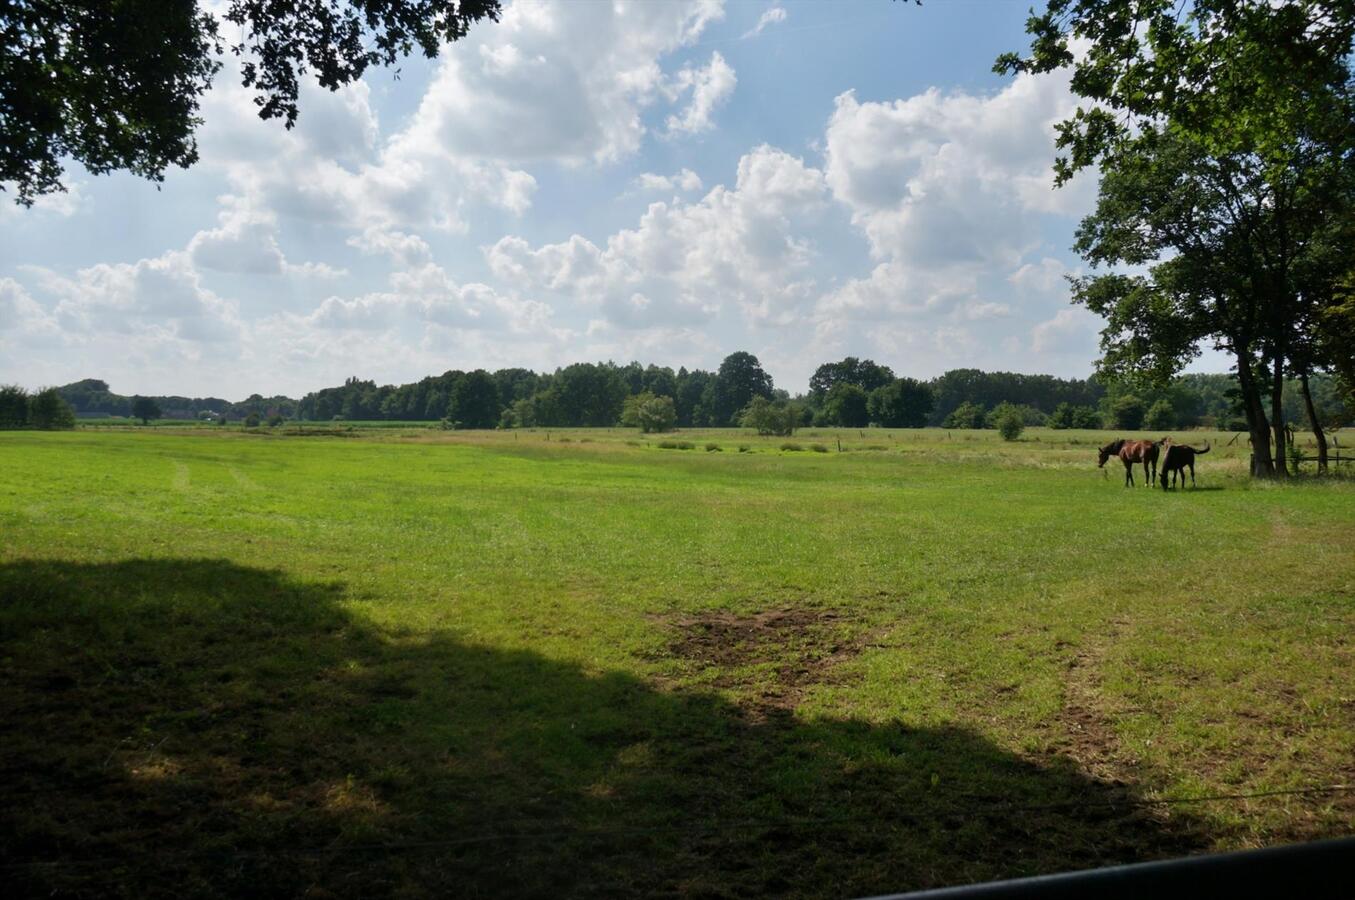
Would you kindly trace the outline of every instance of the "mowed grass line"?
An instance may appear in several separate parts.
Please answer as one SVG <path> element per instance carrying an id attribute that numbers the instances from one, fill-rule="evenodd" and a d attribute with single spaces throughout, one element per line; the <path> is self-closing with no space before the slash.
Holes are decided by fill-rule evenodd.
<path id="1" fill-rule="evenodd" d="M 978 433 L 822 433 L 850 453 L 788 453 L 770 441 L 715 431 L 691 437 L 726 444 L 725 452 L 667 451 L 621 431 L 538 434 L 382 433 L 351 440 L 158 431 L 0 435 L 0 580 L 6 721 L 23 723 L 22 738 L 7 745 L 4 854 L 34 890 L 235 893 L 265 883 L 288 895 L 314 885 L 342 894 L 454 887 L 459 893 L 869 893 L 1349 832 L 1355 820 L 1346 794 L 1140 809 L 1137 802 L 1216 793 L 1250 793 L 1348 782 L 1355 767 L 1355 684 L 1348 636 L 1355 621 L 1355 492 L 1347 481 L 1251 488 L 1236 452 L 1201 459 L 1201 491 L 1124 490 L 1121 469 L 1095 470 L 1096 434 L 1036 432 L 1012 446 Z M 166 850 L 101 881 L 77 861 L 128 852 L 152 837 Z M 408 853 L 343 850 L 388 842 L 427 846 Z"/>

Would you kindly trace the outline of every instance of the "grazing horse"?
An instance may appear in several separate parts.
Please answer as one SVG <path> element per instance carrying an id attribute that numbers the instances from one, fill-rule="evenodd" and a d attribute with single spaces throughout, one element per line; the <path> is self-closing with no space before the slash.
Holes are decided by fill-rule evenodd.
<path id="1" fill-rule="evenodd" d="M 1159 442 L 1144 440 L 1132 440 L 1118 439 L 1098 449 L 1098 467 L 1104 467 L 1108 459 L 1113 456 L 1118 456 L 1125 466 L 1125 486 L 1134 486 L 1132 470 L 1135 463 L 1141 463 L 1144 467 L 1145 487 L 1151 488 L 1153 482 L 1156 478 Z M 1152 473 L 1150 476 L 1150 464 Z"/>
<path id="2" fill-rule="evenodd" d="M 1192 487 L 1196 486 L 1194 464 L 1196 456 L 1209 452 L 1210 446 L 1208 441 L 1203 449 L 1198 449 L 1185 445 L 1167 444 L 1163 457 L 1160 478 L 1163 489 L 1168 490 L 1168 475 L 1170 471 L 1174 487 L 1179 473 L 1181 485 L 1184 488 L 1185 468 L 1190 469 Z"/>

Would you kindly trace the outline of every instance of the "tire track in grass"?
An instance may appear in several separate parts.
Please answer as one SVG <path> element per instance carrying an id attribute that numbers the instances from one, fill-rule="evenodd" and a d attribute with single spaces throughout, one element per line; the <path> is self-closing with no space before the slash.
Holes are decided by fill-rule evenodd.
<path id="1" fill-rule="evenodd" d="M 227 467 L 229 473 L 236 483 L 238 487 L 243 490 L 252 492 L 261 490 L 260 486 L 247 474 L 232 465 Z"/>

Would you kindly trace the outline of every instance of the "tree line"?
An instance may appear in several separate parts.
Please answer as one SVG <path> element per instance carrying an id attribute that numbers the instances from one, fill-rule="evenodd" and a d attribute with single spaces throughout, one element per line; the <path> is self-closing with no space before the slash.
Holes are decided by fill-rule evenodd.
<path id="1" fill-rule="evenodd" d="M 589 427 L 627 425 L 654 432 L 682 428 L 744 426 L 769 434 L 785 434 L 801 426 L 994 428 L 1008 409 L 1018 414 L 1023 425 L 1065 428 L 1148 430 L 1199 427 L 1247 431 L 1239 381 L 1231 374 L 1184 374 L 1161 384 L 1148 379 L 1065 379 L 1047 375 L 955 369 L 929 380 L 900 377 L 887 365 L 853 356 L 817 367 L 804 394 L 779 390 L 753 354 L 736 351 L 714 371 L 614 362 L 576 363 L 545 374 L 522 368 L 454 370 L 396 386 L 355 378 L 297 399 L 254 394 L 242 401 L 174 396 L 124 396 L 112 392 L 105 381 L 86 379 L 51 390 L 79 417 L 114 416 L 144 419 L 193 419 L 242 423 L 345 420 L 439 422 L 450 428 Z M 1337 378 L 1319 372 L 1309 379 L 1309 393 L 1321 421 L 1340 426 L 1355 417 Z M 1298 379 L 1287 381 L 1281 410 L 1286 423 L 1309 426 L 1307 405 Z M 11 416 L 4 427 L 25 427 L 24 420 Z"/>

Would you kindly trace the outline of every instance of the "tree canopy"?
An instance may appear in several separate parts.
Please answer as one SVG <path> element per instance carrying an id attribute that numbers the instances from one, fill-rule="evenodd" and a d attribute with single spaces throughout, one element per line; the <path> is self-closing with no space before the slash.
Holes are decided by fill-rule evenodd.
<path id="1" fill-rule="evenodd" d="M 460 39 L 476 21 L 499 18 L 501 0 L 227 0 L 221 22 L 194 0 L 64 0 L 57 2 L 5 4 L 0 39 L 0 184 L 13 183 L 18 203 L 31 204 L 37 196 L 62 190 L 63 158 L 73 158 L 97 175 L 121 169 L 160 182 L 169 166 L 187 167 L 196 162 L 200 101 L 220 67 L 225 49 L 239 58 L 242 84 L 256 91 L 255 102 L 263 119 L 282 117 L 289 129 L 297 120 L 300 79 L 308 73 L 330 91 L 359 79 L 371 65 L 390 65 L 416 50 L 435 57 L 443 43 Z"/>
<path id="2" fill-rule="evenodd" d="M 1351 215 L 1355 208 L 1355 94 L 1349 62 L 1355 43 L 1355 5 L 1334 0 L 1274 4 L 1260 0 L 1203 0 L 1189 5 L 1167 0 L 1049 0 L 1045 14 L 1030 18 L 1031 55 L 1006 54 L 997 61 L 998 71 L 1046 72 L 1071 66 L 1074 93 L 1091 102 L 1058 127 L 1057 183 L 1063 183 L 1083 168 L 1098 164 L 1102 177 L 1096 211 L 1080 227 L 1075 248 L 1103 273 L 1078 280 L 1074 299 L 1106 318 L 1099 368 L 1118 377 L 1141 373 L 1163 383 L 1210 342 L 1234 357 L 1241 401 L 1251 435 L 1255 474 L 1285 474 L 1284 392 L 1287 374 L 1306 384 L 1315 368 L 1336 363 L 1323 350 L 1320 328 L 1336 295 L 1333 285 L 1352 249 Z"/>

